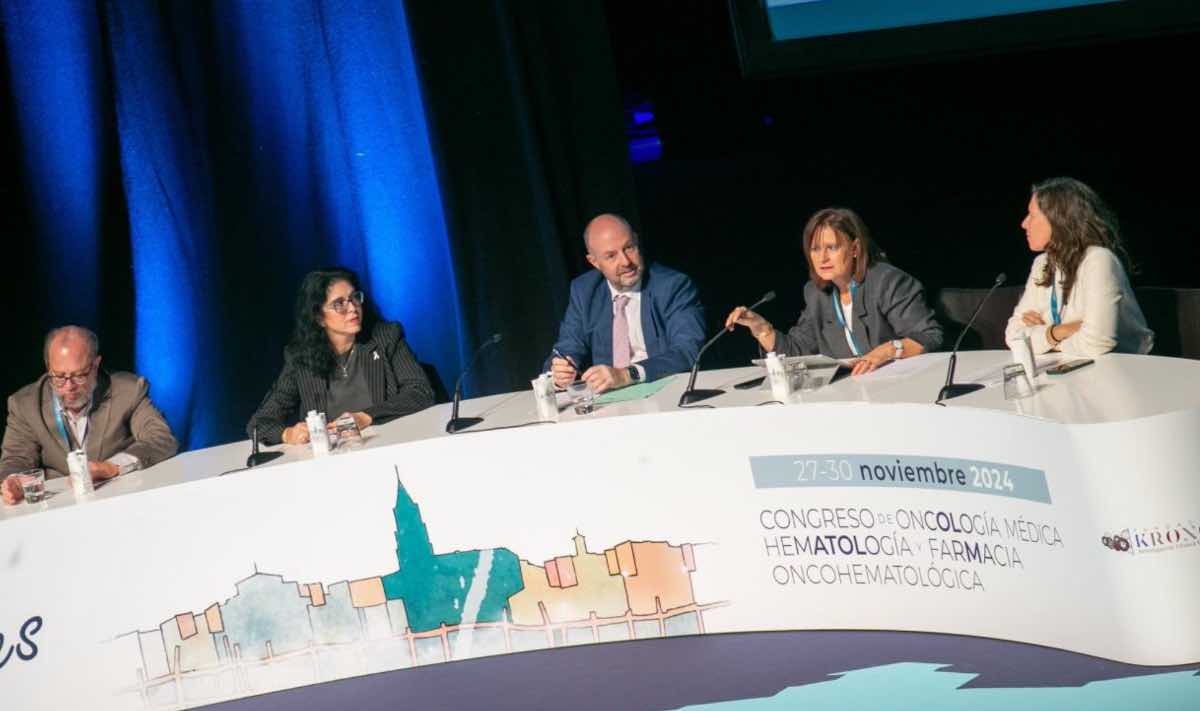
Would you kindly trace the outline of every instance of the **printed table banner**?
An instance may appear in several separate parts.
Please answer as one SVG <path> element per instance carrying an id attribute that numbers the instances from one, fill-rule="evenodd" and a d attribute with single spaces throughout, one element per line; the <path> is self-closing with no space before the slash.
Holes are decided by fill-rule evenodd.
<path id="1" fill-rule="evenodd" d="M 178 709 L 376 672 L 489 656 L 621 641 L 781 630 L 865 630 L 937 633 L 1026 643 L 1136 665 L 1188 665 L 1200 662 L 1200 437 L 1200 409 L 1114 424 L 1068 426 L 991 411 L 915 405 L 830 404 L 677 412 L 439 438 L 276 466 L 0 521 L 4 600 L 0 612 L 0 690 L 13 709 Z M 630 694 L 655 681 L 649 669 L 645 680 L 625 679 Z"/>

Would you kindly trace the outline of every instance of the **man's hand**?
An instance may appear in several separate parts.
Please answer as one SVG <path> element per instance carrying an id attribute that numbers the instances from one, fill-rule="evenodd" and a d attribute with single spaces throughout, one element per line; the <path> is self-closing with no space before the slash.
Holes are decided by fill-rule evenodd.
<path id="1" fill-rule="evenodd" d="M 1023 323 L 1027 326 L 1045 325 L 1045 322 L 1038 312 L 1030 310 L 1023 313 L 1022 318 Z"/>
<path id="2" fill-rule="evenodd" d="M 11 475 L 0 482 L 0 497 L 6 505 L 12 505 L 20 502 L 23 498 L 23 489 L 18 479 L 15 475 Z"/>
<path id="3" fill-rule="evenodd" d="M 596 365 L 584 372 L 582 379 L 588 383 L 597 395 L 609 390 L 613 390 L 628 386 L 632 382 L 628 370 L 624 368 L 619 369 L 604 365 Z"/>
<path id="4" fill-rule="evenodd" d="M 365 412 L 356 412 L 354 413 L 348 413 L 353 417 L 360 432 L 373 423 L 373 418 Z"/>
<path id="5" fill-rule="evenodd" d="M 555 357 L 551 361 L 551 371 L 556 387 L 565 389 L 570 383 L 575 381 L 577 376 L 577 371 L 575 367 L 569 360 L 563 358 Z"/>
<path id="6" fill-rule="evenodd" d="M 297 422 L 299 423 L 285 429 L 282 434 L 282 439 L 287 444 L 304 444 L 308 443 L 310 438 L 306 422 Z"/>
<path id="7" fill-rule="evenodd" d="M 120 475 L 120 467 L 112 462 L 102 461 L 89 461 L 88 464 L 90 474 L 93 481 L 103 481 Z"/>

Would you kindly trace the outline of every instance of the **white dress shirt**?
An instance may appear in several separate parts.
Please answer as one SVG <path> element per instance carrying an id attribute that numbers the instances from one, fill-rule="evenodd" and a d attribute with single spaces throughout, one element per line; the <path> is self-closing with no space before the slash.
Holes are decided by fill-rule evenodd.
<path id="1" fill-rule="evenodd" d="M 637 369 L 639 382 L 645 380 L 645 368 L 637 363 L 648 358 L 644 334 L 640 317 L 641 301 L 640 281 L 628 290 L 620 291 L 609 282 L 610 293 L 614 303 L 613 307 L 615 310 L 615 301 L 618 296 L 624 296 L 629 297 L 624 309 L 628 326 L 629 341 L 632 353 L 630 360 L 631 365 Z"/>
<path id="2" fill-rule="evenodd" d="M 61 410 L 64 417 L 64 423 L 69 427 L 74 438 L 80 447 L 86 448 L 86 441 L 89 423 L 89 413 L 91 409 L 90 400 L 88 405 L 83 409 L 79 415 L 74 415 L 65 408 Z M 121 474 L 140 469 L 140 462 L 137 457 L 125 452 L 120 452 L 109 457 L 106 461 L 117 466 Z"/>
<path id="3" fill-rule="evenodd" d="M 1029 335 L 1035 355 L 1045 353 L 1053 348 L 1046 336 L 1047 327 L 1054 323 L 1051 313 L 1051 290 L 1055 289 L 1060 310 L 1061 323 L 1082 322 L 1080 329 L 1057 346 L 1059 351 L 1070 356 L 1092 357 L 1112 351 L 1126 353 L 1148 353 L 1154 344 L 1154 334 L 1148 327 L 1119 259 L 1113 252 L 1103 247 L 1091 246 L 1087 250 L 1076 271 L 1076 279 L 1068 301 L 1063 304 L 1062 271 L 1056 272 L 1054 286 L 1037 286 L 1046 267 L 1047 257 L 1043 252 L 1035 259 L 1023 293 L 1006 328 L 1006 340 L 1010 345 L 1014 339 L 1024 334 Z M 1031 310 L 1041 315 L 1045 325 L 1025 326 L 1021 315 Z"/>

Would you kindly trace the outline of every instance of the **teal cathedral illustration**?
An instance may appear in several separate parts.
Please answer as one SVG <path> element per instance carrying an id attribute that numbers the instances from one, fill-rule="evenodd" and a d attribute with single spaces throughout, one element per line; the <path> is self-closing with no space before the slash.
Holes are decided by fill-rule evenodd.
<path id="1" fill-rule="evenodd" d="M 435 554 L 418 505 L 411 499 L 403 485 L 397 482 L 397 496 L 393 511 L 396 528 L 395 537 L 399 570 L 382 578 L 386 599 L 403 601 L 409 625 L 413 632 L 421 632 L 437 628 L 441 624 L 451 625 L 501 621 L 509 598 L 523 589 L 518 557 L 506 548 L 475 550 Z"/>

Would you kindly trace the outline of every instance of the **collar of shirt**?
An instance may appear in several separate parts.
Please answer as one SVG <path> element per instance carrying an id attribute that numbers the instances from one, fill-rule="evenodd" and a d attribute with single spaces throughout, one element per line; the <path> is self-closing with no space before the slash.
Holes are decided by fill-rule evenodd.
<path id="1" fill-rule="evenodd" d="M 606 283 L 610 290 L 611 297 L 614 301 L 617 297 L 622 295 L 629 296 L 631 299 L 636 298 L 640 298 L 641 282 L 641 278 L 639 281 L 627 289 L 622 290 L 617 288 L 610 282 L 606 280 Z"/>
<path id="2" fill-rule="evenodd" d="M 77 443 L 82 447 L 86 441 L 87 432 L 89 421 L 89 416 L 93 402 L 90 398 L 87 404 L 77 416 L 64 408 L 63 407 L 62 412 L 65 418 L 67 424 L 71 429 Z"/>

